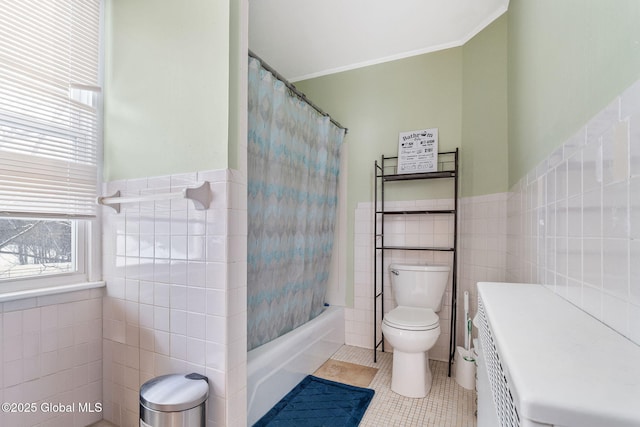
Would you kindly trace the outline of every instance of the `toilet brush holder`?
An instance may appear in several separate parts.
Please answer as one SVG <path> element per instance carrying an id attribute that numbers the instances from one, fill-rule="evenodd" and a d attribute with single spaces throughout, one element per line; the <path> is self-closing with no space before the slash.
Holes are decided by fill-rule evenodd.
<path id="1" fill-rule="evenodd" d="M 455 373 L 455 379 L 458 384 L 464 388 L 470 390 L 475 389 L 475 372 L 476 368 L 474 356 L 471 350 L 467 350 L 459 346 L 456 348 Z"/>

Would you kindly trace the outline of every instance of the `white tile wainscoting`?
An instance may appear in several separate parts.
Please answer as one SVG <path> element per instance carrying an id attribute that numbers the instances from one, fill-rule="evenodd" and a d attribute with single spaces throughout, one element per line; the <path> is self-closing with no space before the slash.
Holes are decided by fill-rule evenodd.
<path id="1" fill-rule="evenodd" d="M 210 377 L 212 386 L 209 426 L 246 424 L 246 220 L 246 178 L 234 171 L 224 170 L 113 182 L 105 184 L 104 195 L 119 189 L 125 196 L 192 185 L 203 180 L 210 180 L 214 194 L 212 209 L 197 212 L 187 200 L 125 206 L 121 215 L 104 206 L 103 255 L 106 289 L 92 289 L 0 303 L 0 330 L 2 342 L 0 396 L 3 401 L 103 401 L 102 414 L 36 414 L 15 419 L 0 413 L 1 425 L 32 425 L 40 423 L 84 426 L 103 417 L 119 426 L 137 426 L 138 388 L 148 378 L 170 372 L 198 371 Z M 518 182 L 509 192 L 461 198 L 459 203 L 458 314 L 458 343 L 462 333 L 462 294 L 467 289 L 471 293 L 472 316 L 475 312 L 476 281 L 536 282 L 544 285 L 640 345 L 640 218 L 640 83 L 635 83 Z M 355 211 L 354 272 L 354 307 L 346 309 L 346 344 L 373 348 L 373 203 L 359 203 Z M 388 243 L 450 244 L 452 221 L 447 218 L 394 218 L 388 225 Z M 390 262 L 451 262 L 451 254 L 407 251 L 391 251 L 384 265 L 386 310 L 394 306 L 386 270 Z M 449 339 L 450 287 L 441 314 L 443 334 L 429 356 L 437 360 L 446 360 Z M 397 202 L 398 207 L 451 207 L 452 199 Z"/>
<path id="2" fill-rule="evenodd" d="M 195 210 L 192 203 L 187 200 L 144 202 L 125 205 L 119 215 L 107 207 L 103 208 L 104 275 L 107 284 L 104 304 L 104 417 L 120 427 L 138 426 L 138 394 L 140 385 L 153 377 L 164 374 L 197 372 L 209 377 L 211 390 L 207 426 L 243 425 L 246 421 L 246 182 L 240 174 L 229 169 L 113 182 L 105 185 L 105 195 L 120 189 L 124 196 L 135 196 L 157 192 L 176 191 L 209 180 L 213 194 L 213 200 L 208 210 Z"/>
<path id="3" fill-rule="evenodd" d="M 471 315 L 476 311 L 476 282 L 481 281 L 502 281 L 543 284 L 636 343 L 640 344 L 640 204 L 640 82 L 636 82 L 586 123 L 577 133 L 562 144 L 515 185 L 510 192 L 461 198 L 459 203 L 458 314 L 458 344 L 462 338 L 462 295 L 465 290 L 470 291 Z M 354 273 L 354 307 L 346 310 L 346 344 L 373 349 L 373 203 L 360 202 L 355 211 Z M 406 242 L 420 244 L 444 242 L 451 226 L 448 220 L 398 217 L 388 223 L 386 236 L 399 244 Z M 385 276 L 385 311 L 390 310 L 394 305 L 386 271 L 390 262 L 450 262 L 450 255 L 395 250 L 387 256 L 383 272 Z M 450 286 L 445 297 L 445 305 L 440 313 L 442 334 L 430 357 L 444 361 L 448 345 L 450 306 Z M 397 207 L 436 206 L 453 205 L 451 200 L 397 202 Z"/>
<path id="4" fill-rule="evenodd" d="M 640 344 L 640 223 L 640 82 L 636 82 L 591 119 L 572 137 L 567 140 L 513 187 L 508 204 L 509 231 L 508 246 L 508 280 L 543 284 L 636 343 Z"/>
<path id="5" fill-rule="evenodd" d="M 458 289 L 457 342 L 460 343 L 463 336 L 463 317 L 462 296 L 465 290 L 469 291 L 472 310 L 475 314 L 475 283 L 484 280 L 504 281 L 506 262 L 506 212 L 507 192 L 488 195 L 460 199 L 458 217 Z M 360 202 L 355 212 L 354 279 L 354 307 L 346 310 L 346 344 L 373 349 L 373 261 L 374 227 L 373 202 Z M 385 244 L 436 246 L 453 246 L 453 216 L 428 216 L 412 215 L 393 217 L 385 223 Z M 386 251 L 384 270 L 377 272 L 379 281 L 384 276 L 385 313 L 395 307 L 389 281 L 388 266 L 391 262 L 452 264 L 452 254 L 448 252 L 409 251 Z M 441 335 L 429 355 L 434 360 L 448 360 L 451 303 L 451 276 L 444 298 L 440 316 Z M 453 209 L 453 199 L 434 199 L 428 200 L 388 202 L 384 205 L 399 209 Z M 391 347 L 385 344 L 385 350 L 390 351 Z"/>
<path id="6" fill-rule="evenodd" d="M 0 425 L 17 427 L 34 425 L 73 426 L 83 427 L 102 418 L 102 412 L 62 412 L 54 410 L 46 411 L 49 404 L 90 404 L 102 403 L 102 304 L 103 288 L 98 288 L 36 297 L 0 303 L 0 365 L 2 369 L 0 377 L 0 401 L 18 404 L 36 404 L 35 411 L 0 412 Z"/>

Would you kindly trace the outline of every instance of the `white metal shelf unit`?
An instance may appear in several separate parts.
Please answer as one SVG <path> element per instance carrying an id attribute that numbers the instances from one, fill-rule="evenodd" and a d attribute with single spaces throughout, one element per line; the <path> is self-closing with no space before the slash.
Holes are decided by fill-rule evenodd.
<path id="1" fill-rule="evenodd" d="M 451 320 L 451 326 L 448 359 L 449 357 L 448 375 L 451 376 L 451 369 L 455 353 L 456 341 L 457 278 L 457 227 L 459 160 L 459 148 L 454 151 L 442 152 L 438 153 L 438 171 L 426 173 L 397 174 L 397 156 L 381 156 L 380 162 L 375 161 L 374 221 L 375 232 L 374 241 L 374 277 L 373 281 L 374 301 L 374 326 L 373 330 L 374 348 L 374 362 L 377 362 L 377 349 L 384 351 L 384 339 L 383 335 L 378 341 L 378 330 L 384 314 L 384 271 L 379 278 L 378 273 L 384 267 L 385 252 L 395 250 L 451 252 L 453 256 L 452 263 Z M 385 244 L 385 217 L 398 215 L 453 215 L 453 245 L 444 247 L 436 246 L 401 246 Z M 432 179 L 450 179 L 453 183 L 454 209 L 421 209 L 411 210 L 385 209 L 385 183 Z"/>

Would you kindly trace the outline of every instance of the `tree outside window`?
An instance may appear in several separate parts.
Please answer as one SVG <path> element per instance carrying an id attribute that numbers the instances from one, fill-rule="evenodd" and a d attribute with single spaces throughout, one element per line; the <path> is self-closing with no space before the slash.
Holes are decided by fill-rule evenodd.
<path id="1" fill-rule="evenodd" d="M 7 279 L 55 274 L 75 271 L 73 228 L 73 222 L 68 220 L 22 219 L 0 219 L 0 279 Z"/>

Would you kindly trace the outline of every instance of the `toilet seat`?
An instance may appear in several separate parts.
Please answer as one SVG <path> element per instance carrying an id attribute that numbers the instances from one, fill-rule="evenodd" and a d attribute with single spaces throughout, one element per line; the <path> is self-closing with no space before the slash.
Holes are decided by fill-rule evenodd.
<path id="1" fill-rule="evenodd" d="M 382 322 L 393 328 L 411 331 L 425 331 L 435 329 L 439 327 L 439 317 L 433 310 L 425 308 L 400 306 L 387 313 Z"/>

